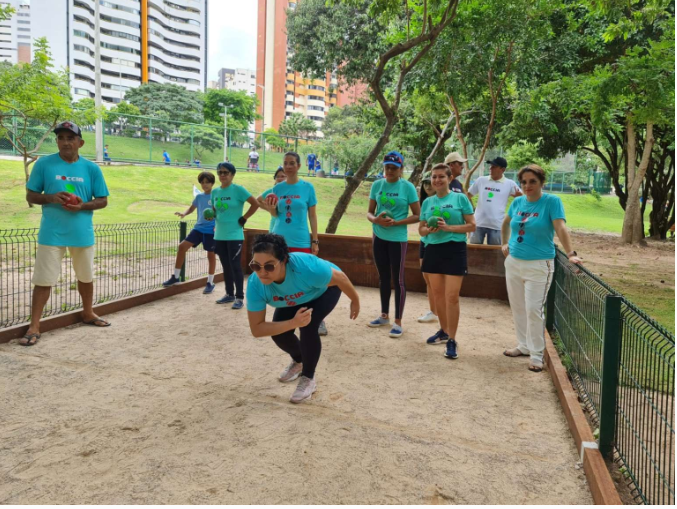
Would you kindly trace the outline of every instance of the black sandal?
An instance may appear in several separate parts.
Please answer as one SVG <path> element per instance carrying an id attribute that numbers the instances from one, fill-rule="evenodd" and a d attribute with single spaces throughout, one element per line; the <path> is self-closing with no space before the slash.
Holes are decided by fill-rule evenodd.
<path id="1" fill-rule="evenodd" d="M 26 339 L 28 341 L 21 343 L 23 342 L 19 341 L 20 346 L 27 346 L 25 347 L 33 346 L 39 341 L 41 337 L 41 333 L 30 333 L 32 334 L 28 334 L 24 335 L 22 339 Z"/>

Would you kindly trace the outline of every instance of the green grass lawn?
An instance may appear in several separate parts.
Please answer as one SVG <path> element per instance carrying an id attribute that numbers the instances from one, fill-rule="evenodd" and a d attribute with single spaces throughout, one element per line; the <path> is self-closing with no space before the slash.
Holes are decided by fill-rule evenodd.
<path id="1" fill-rule="evenodd" d="M 192 200 L 192 185 L 198 185 L 196 179 L 199 170 L 173 167 L 104 166 L 103 169 L 111 194 L 107 208 L 95 214 L 95 223 L 119 223 L 174 220 L 173 212 L 185 210 Z M 601 202 L 588 195 L 559 195 L 564 202 L 569 227 L 573 229 L 621 234 L 623 213 L 615 197 L 603 197 Z M 38 227 L 40 219 L 40 209 L 26 207 L 22 163 L 12 161 L 0 161 L 0 191 L 3 196 L 3 207 L 5 211 L 4 229 Z M 371 224 L 365 219 L 370 183 L 366 183 L 357 190 L 346 214 L 340 223 L 338 233 L 365 236 L 371 235 Z M 312 182 L 316 189 L 318 200 L 318 216 L 320 232 L 324 231 L 337 199 L 345 186 L 342 179 L 322 179 L 312 178 Z M 270 187 L 273 181 L 272 175 L 251 173 L 239 170 L 234 181 L 247 188 L 252 194 L 257 195 Z M 264 213 L 258 213 L 247 223 L 253 227 L 266 227 L 270 218 Z M 416 226 L 411 225 L 411 232 L 415 236 Z"/>

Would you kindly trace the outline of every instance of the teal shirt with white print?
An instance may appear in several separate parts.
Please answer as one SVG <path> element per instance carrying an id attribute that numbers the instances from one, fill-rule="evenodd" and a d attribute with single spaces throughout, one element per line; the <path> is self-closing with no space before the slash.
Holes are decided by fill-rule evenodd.
<path id="1" fill-rule="evenodd" d="M 378 180 L 372 186 L 369 198 L 376 201 L 376 208 L 375 215 L 377 216 L 386 211 L 391 211 L 394 220 L 398 221 L 406 219 L 409 215 L 410 204 L 420 201 L 416 189 L 412 183 L 401 178 L 396 182 L 391 184 L 385 179 Z M 407 225 L 402 225 L 386 227 L 377 224 L 373 224 L 373 231 L 376 236 L 383 240 L 395 242 L 407 242 Z"/>
<path id="2" fill-rule="evenodd" d="M 243 214 L 243 210 L 244 204 L 251 195 L 244 187 L 237 184 L 232 183 L 227 188 L 219 187 L 211 190 L 212 204 L 216 214 L 216 226 L 214 239 L 223 241 L 238 240 L 244 240 L 243 227 L 239 225 L 238 220 Z"/>
<path id="3" fill-rule="evenodd" d="M 463 216 L 473 214 L 474 212 L 471 202 L 465 194 L 450 192 L 442 199 L 435 195 L 428 198 L 423 203 L 420 217 L 422 221 L 427 221 L 431 217 L 438 217 L 443 219 L 447 225 L 462 225 L 466 224 L 465 220 Z M 439 230 L 426 236 L 426 244 L 440 244 L 451 241 L 460 242 L 467 242 L 467 233 L 449 232 Z"/>
<path id="4" fill-rule="evenodd" d="M 529 202 L 525 196 L 520 196 L 513 201 L 507 213 L 510 218 L 511 235 L 509 242 L 509 253 L 513 258 L 525 260 L 552 260 L 555 256 L 554 233 L 553 221 L 557 219 L 565 220 L 565 213 L 562 201 L 559 197 L 551 194 L 543 193 L 540 199 L 535 202 Z"/>
<path id="5" fill-rule="evenodd" d="M 108 197 L 109 193 L 101 170 L 99 166 L 81 156 L 76 162 L 70 163 L 63 160 L 58 154 L 40 157 L 34 166 L 26 185 L 27 189 L 37 193 L 54 194 L 61 192 L 67 192 L 77 195 L 85 204 L 96 198 Z M 39 244 L 51 246 L 82 247 L 92 246 L 95 242 L 92 210 L 84 210 L 73 212 L 66 209 L 60 204 L 49 203 L 42 205 L 42 216 L 38 239 Z"/>

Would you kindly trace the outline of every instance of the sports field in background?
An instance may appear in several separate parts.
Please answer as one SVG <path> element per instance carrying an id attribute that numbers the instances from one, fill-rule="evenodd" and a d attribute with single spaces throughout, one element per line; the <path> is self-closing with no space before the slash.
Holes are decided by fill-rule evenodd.
<path id="1" fill-rule="evenodd" d="M 150 167 L 113 165 L 102 167 L 111 194 L 107 208 L 95 214 L 95 223 L 119 223 L 172 220 L 174 211 L 183 211 L 191 203 L 193 184 L 199 187 L 196 178 L 200 170 L 162 166 Z M 604 196 L 601 202 L 588 195 L 560 194 L 566 208 L 568 227 L 577 230 L 621 234 L 623 213 L 615 196 Z M 40 208 L 28 209 L 25 200 L 25 191 L 22 163 L 14 161 L 0 161 L 0 191 L 3 196 L 4 219 L 2 229 L 39 227 Z M 338 234 L 371 236 L 371 224 L 365 219 L 371 183 L 365 183 L 357 190 L 346 214 L 339 225 Z M 310 178 L 317 192 L 319 229 L 323 233 L 337 201 L 345 186 L 343 179 L 330 179 Z M 234 181 L 245 187 L 255 196 L 272 186 L 273 179 L 271 174 L 257 174 L 239 170 Z M 257 212 L 247 226 L 266 228 L 269 222 L 269 215 Z"/>

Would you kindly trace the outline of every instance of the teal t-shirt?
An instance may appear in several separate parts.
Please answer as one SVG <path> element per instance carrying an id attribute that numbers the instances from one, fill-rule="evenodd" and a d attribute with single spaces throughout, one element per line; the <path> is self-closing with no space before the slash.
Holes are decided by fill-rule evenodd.
<path id="1" fill-rule="evenodd" d="M 211 190 L 212 204 L 215 210 L 216 216 L 216 226 L 214 239 L 223 241 L 236 240 L 244 240 L 243 227 L 239 225 L 238 220 L 243 214 L 243 210 L 244 204 L 251 195 L 245 188 L 232 182 L 231 185 L 225 188 L 219 187 Z"/>
<path id="2" fill-rule="evenodd" d="M 419 198 L 415 186 L 401 177 L 395 184 L 388 183 L 386 179 L 382 179 L 375 182 L 372 186 L 369 198 L 376 201 L 376 216 L 387 210 L 393 214 L 393 218 L 398 221 L 405 219 L 409 216 L 409 207 L 411 203 L 418 202 Z M 373 223 L 373 231 L 376 236 L 383 240 L 395 242 L 407 242 L 407 225 L 401 225 L 390 227 L 384 227 Z"/>
<path id="3" fill-rule="evenodd" d="M 272 283 L 266 286 L 261 282 L 256 273 L 252 273 L 248 279 L 246 294 L 247 310 L 255 312 L 265 310 L 267 304 L 276 308 L 291 307 L 307 303 L 319 297 L 325 292 L 332 277 L 332 269 L 340 270 L 335 264 L 306 253 L 290 253 L 287 265 L 285 280 L 281 283 Z"/>
<path id="4" fill-rule="evenodd" d="M 277 220 L 274 226 L 273 233 L 283 236 L 288 246 L 294 248 L 309 248 L 311 244 L 308 223 L 308 209 L 316 205 L 317 201 L 314 187 L 306 181 L 300 181 L 293 185 L 286 182 L 281 182 L 274 187 L 274 193 L 279 199 L 277 208 L 278 212 Z"/>
<path id="5" fill-rule="evenodd" d="M 426 221 L 431 217 L 441 217 L 447 225 L 461 225 L 465 224 L 464 215 L 469 215 L 474 213 L 472 205 L 470 201 L 465 194 L 450 192 L 442 199 L 435 195 L 428 198 L 423 203 L 420 217 L 422 221 Z M 439 230 L 426 236 L 426 244 L 439 244 L 451 241 L 460 242 L 467 242 L 467 233 L 447 232 Z"/>
<path id="6" fill-rule="evenodd" d="M 101 170 L 98 165 L 82 157 L 73 163 L 67 163 L 57 154 L 40 157 L 34 166 L 27 184 L 28 189 L 37 193 L 54 194 L 61 192 L 69 192 L 80 197 L 84 203 L 96 198 L 107 197 L 109 193 Z M 39 244 L 52 246 L 87 247 L 95 244 L 93 224 L 93 211 L 89 210 L 74 212 L 68 211 L 59 204 L 42 204 L 42 216 L 38 239 Z"/>
<path id="7" fill-rule="evenodd" d="M 269 232 L 273 232 L 274 227 L 276 223 L 277 217 L 271 215 L 271 219 L 269 225 Z M 273 192 L 273 188 L 272 188 L 263 192 L 262 196 L 264 199 L 270 194 Z"/>
<path id="8" fill-rule="evenodd" d="M 511 256 L 517 259 L 528 260 L 551 260 L 555 257 L 554 230 L 553 221 L 557 219 L 565 219 L 565 213 L 562 201 L 558 196 L 544 193 L 538 201 L 530 202 L 523 196 L 515 198 L 508 210 L 507 214 L 510 218 L 511 235 L 509 242 L 509 251 Z"/>

